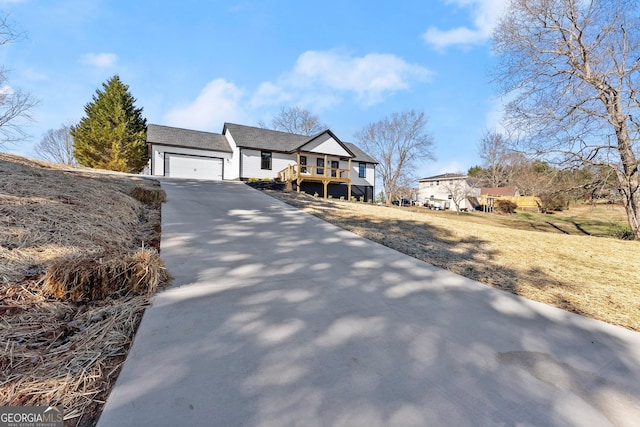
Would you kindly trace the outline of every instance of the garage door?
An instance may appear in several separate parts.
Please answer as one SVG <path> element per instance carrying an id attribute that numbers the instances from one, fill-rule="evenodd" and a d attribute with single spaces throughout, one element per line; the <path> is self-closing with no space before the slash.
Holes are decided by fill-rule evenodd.
<path id="1" fill-rule="evenodd" d="M 196 179 L 215 180 L 222 180 L 223 168 L 223 163 L 222 159 L 165 153 L 165 176 Z"/>

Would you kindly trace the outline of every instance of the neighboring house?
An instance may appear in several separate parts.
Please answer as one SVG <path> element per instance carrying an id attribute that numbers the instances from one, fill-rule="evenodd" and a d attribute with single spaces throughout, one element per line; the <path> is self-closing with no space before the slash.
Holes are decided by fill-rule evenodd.
<path id="1" fill-rule="evenodd" d="M 480 189 L 475 186 L 473 180 L 466 175 L 449 173 L 419 179 L 418 202 L 425 206 L 447 210 L 457 210 L 456 205 L 461 210 L 471 210 L 479 205 L 478 199 L 480 195 Z"/>
<path id="2" fill-rule="evenodd" d="M 377 162 L 353 144 L 341 141 L 330 129 L 311 136 L 300 135 L 229 123 L 225 123 L 221 134 L 148 124 L 147 137 L 151 161 L 151 175 L 213 180 L 283 179 L 294 189 L 321 196 L 344 197 L 362 197 L 368 201 L 374 199 L 375 167 Z"/>

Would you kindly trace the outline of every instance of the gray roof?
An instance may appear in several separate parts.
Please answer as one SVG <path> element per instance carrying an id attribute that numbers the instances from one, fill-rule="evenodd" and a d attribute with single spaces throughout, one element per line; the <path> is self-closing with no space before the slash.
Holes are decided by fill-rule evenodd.
<path id="1" fill-rule="evenodd" d="M 333 137 L 345 146 L 346 150 L 354 154 L 353 160 L 370 163 L 379 163 L 353 144 L 340 141 L 329 129 L 312 136 L 295 134 L 261 128 L 229 123 L 225 123 L 224 128 L 230 132 L 237 146 L 246 148 L 275 151 L 290 153 L 295 151 L 308 142 L 327 132 Z"/>
<path id="2" fill-rule="evenodd" d="M 147 143 L 189 148 L 200 149 L 212 151 L 229 152 L 233 152 L 227 140 L 223 135 L 214 133 L 150 124 L 147 127 Z"/>
<path id="3" fill-rule="evenodd" d="M 423 178 L 417 181 L 443 180 L 444 179 L 462 179 L 467 178 L 467 176 L 462 174 L 452 173 L 447 173 L 443 174 L 429 177 Z"/>
<path id="4" fill-rule="evenodd" d="M 347 147 L 355 156 L 353 160 L 362 162 L 378 164 L 380 162 L 378 162 L 363 151 L 357 146 L 356 145 L 352 143 L 344 142 L 344 143 Z"/>
<path id="5" fill-rule="evenodd" d="M 229 123 L 225 123 L 224 128 L 229 130 L 237 146 L 247 148 L 286 152 L 291 152 L 311 139 L 311 137 L 304 135 L 300 135 L 278 131 Z"/>

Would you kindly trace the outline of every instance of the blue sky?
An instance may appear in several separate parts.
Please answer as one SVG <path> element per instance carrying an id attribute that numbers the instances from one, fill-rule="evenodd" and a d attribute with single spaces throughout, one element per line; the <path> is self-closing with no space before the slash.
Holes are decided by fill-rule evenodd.
<path id="1" fill-rule="evenodd" d="M 148 122 L 220 133 L 225 121 L 255 126 L 260 120 L 268 122 L 282 107 L 299 105 L 318 115 L 342 140 L 354 142 L 355 131 L 389 114 L 412 109 L 425 112 L 429 119 L 428 127 L 435 140 L 436 162 L 425 162 L 416 172 L 421 176 L 463 171 L 480 162 L 476 147 L 485 130 L 498 128 L 502 103 L 488 74 L 494 63 L 489 39 L 504 0 L 396 0 L 392 2 L 346 1 L 301 2 L 297 1 L 202 1 L 0 0 L 0 7 L 27 37 L 15 44 L 0 46 L 0 63 L 8 69 L 9 85 L 28 91 L 40 100 L 28 129 L 31 139 L 18 145 L 5 146 L 1 149 L 35 158 L 33 147 L 47 130 L 78 121 L 84 115 L 84 106 L 107 79 L 116 73 L 127 84 Z"/>

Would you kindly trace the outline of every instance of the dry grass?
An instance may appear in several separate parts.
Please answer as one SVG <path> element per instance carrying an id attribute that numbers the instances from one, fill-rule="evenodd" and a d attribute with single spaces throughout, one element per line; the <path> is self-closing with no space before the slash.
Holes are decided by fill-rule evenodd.
<path id="1" fill-rule="evenodd" d="M 503 290 L 587 316 L 634 330 L 640 331 L 640 264 L 638 260 L 639 242 L 589 236 L 582 233 L 564 234 L 552 226 L 539 231 L 519 219 L 492 214 L 474 213 L 459 215 L 449 212 L 436 212 L 423 209 L 411 209 L 345 202 L 316 200 L 312 197 L 293 193 L 269 192 L 272 196 L 357 234 L 432 264 Z"/>
<path id="2" fill-rule="evenodd" d="M 67 257 L 54 262 L 48 269 L 43 279 L 43 291 L 57 299 L 77 302 L 90 301 L 99 301 L 109 297 L 116 298 L 132 295 L 144 295 L 149 299 L 161 284 L 168 282 L 169 277 L 164 265 L 155 249 L 141 249 L 136 252 L 123 258 L 119 256 L 83 257 Z"/>
<path id="3" fill-rule="evenodd" d="M 65 425 L 93 425 L 123 362 L 144 309 L 155 289 L 168 281 L 167 272 L 157 253 L 160 235 L 160 214 L 159 201 L 165 197 L 157 182 L 140 178 L 120 175 L 98 175 L 82 170 L 68 171 L 66 167 L 0 153 L 0 320 L 0 403 L 7 405 L 63 404 L 65 411 Z"/>
<path id="4" fill-rule="evenodd" d="M 148 204 L 157 204 L 162 203 L 166 201 L 166 194 L 163 189 L 153 188 L 148 188 L 137 186 L 132 189 L 130 193 L 131 197 L 143 203 Z"/>

